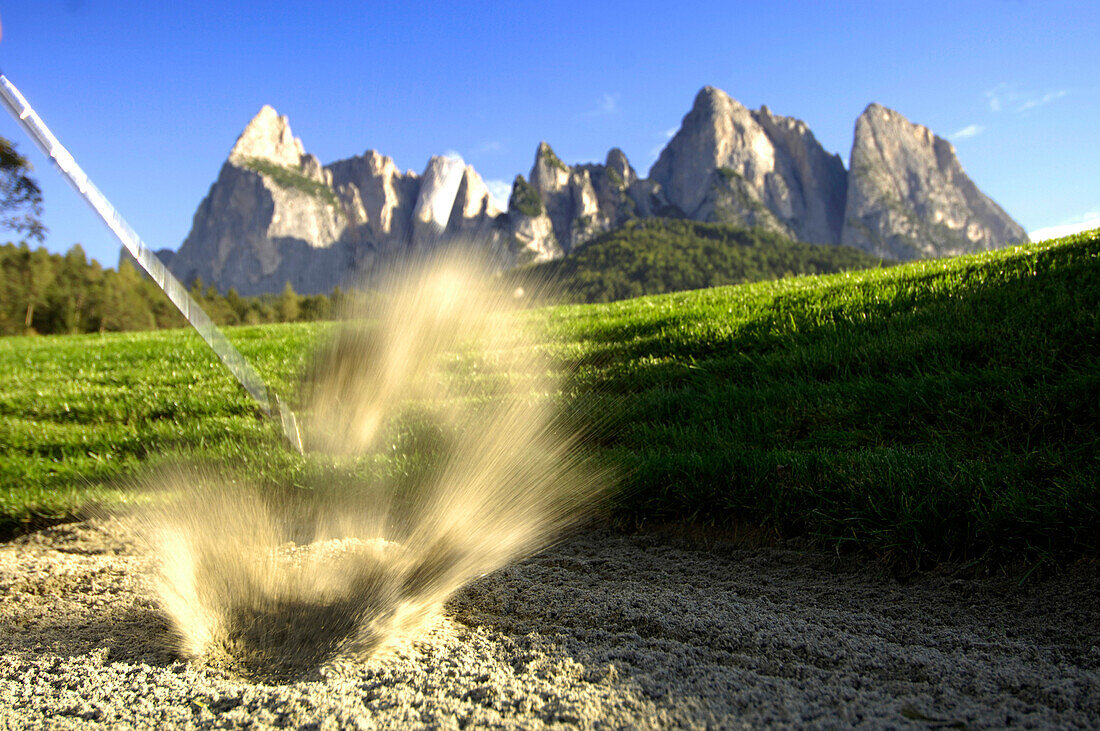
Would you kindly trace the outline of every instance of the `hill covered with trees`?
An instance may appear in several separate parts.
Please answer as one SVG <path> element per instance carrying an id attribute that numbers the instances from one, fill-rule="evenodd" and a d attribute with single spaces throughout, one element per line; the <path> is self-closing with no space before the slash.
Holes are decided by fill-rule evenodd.
<path id="1" fill-rule="evenodd" d="M 534 292 L 548 292 L 551 298 L 580 303 L 604 302 L 655 294 L 774 279 L 796 275 L 821 274 L 883 266 L 889 262 L 851 247 L 807 244 L 762 229 L 678 219 L 651 218 L 636 220 L 618 229 L 602 234 L 566 257 L 513 270 L 506 275 L 511 283 Z"/>

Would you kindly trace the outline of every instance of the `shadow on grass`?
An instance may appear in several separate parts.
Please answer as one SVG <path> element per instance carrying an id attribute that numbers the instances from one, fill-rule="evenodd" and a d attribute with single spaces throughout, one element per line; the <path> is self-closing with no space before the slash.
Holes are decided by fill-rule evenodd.
<path id="1" fill-rule="evenodd" d="M 906 563 L 987 556 L 1100 550 L 1100 507 L 1093 481 L 1100 462 L 1100 320 L 1100 239 L 974 264 L 947 262 L 939 269 L 856 284 L 768 292 L 727 325 L 721 318 L 727 307 L 719 291 L 702 300 L 662 301 L 655 311 L 639 303 L 591 327 L 571 388 L 617 428 L 598 435 L 597 444 L 624 456 L 630 508 L 655 518 L 764 521 L 787 535 L 812 534 L 836 543 L 880 550 Z"/>

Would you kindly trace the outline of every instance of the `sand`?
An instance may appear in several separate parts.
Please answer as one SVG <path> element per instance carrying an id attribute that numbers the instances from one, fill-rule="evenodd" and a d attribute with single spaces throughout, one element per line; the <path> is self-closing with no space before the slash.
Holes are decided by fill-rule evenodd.
<path id="1" fill-rule="evenodd" d="M 100 520 L 53 527 L 0 545 L 0 728 L 192 727 L 197 728 L 635 728 L 846 727 L 859 723 L 872 727 L 1095 727 L 1100 724 L 1100 566 L 1084 559 L 1046 577 L 979 577 L 951 567 L 898 580 L 869 559 L 844 558 L 794 545 L 752 547 L 719 539 L 657 533 L 626 535 L 599 528 L 582 532 L 548 550 L 474 581 L 455 595 L 424 633 L 385 657 L 356 662 L 333 660 L 294 679 L 247 679 L 179 658 L 171 648 L 168 626 L 149 590 L 150 560 L 116 520 Z"/>

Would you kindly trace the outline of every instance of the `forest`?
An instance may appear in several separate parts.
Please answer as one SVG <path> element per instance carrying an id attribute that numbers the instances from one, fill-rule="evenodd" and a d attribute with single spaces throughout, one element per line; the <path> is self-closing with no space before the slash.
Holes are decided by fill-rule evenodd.
<path id="1" fill-rule="evenodd" d="M 125 259 L 116 270 L 105 268 L 94 259 L 89 260 L 79 243 L 64 254 L 51 253 L 41 247 L 33 249 L 26 243 L 10 244 L 0 245 L 0 335 L 57 334 L 142 330 L 181 327 L 187 323 L 152 280 L 140 273 Z M 190 294 L 218 325 L 255 324 L 329 319 L 346 295 L 337 289 L 330 295 L 298 295 L 288 284 L 280 294 L 242 297 L 232 287 L 224 295 L 197 279 L 189 285 Z"/>

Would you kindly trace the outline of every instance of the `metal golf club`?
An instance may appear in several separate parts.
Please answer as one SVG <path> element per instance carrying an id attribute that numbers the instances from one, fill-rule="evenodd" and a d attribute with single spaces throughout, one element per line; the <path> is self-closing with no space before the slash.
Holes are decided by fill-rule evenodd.
<path id="1" fill-rule="evenodd" d="M 136 261 L 158 285 L 244 388 L 250 393 L 266 416 L 273 418 L 277 415 L 285 436 L 297 453 L 303 450 L 295 415 L 274 393 L 270 394 L 261 377 L 229 341 L 183 286 L 146 245 L 78 165 L 72 155 L 56 138 L 18 90 L 5 75 L 0 74 L 0 99 L 11 114 L 44 154 L 50 159 L 68 182 L 93 209 Z"/>

